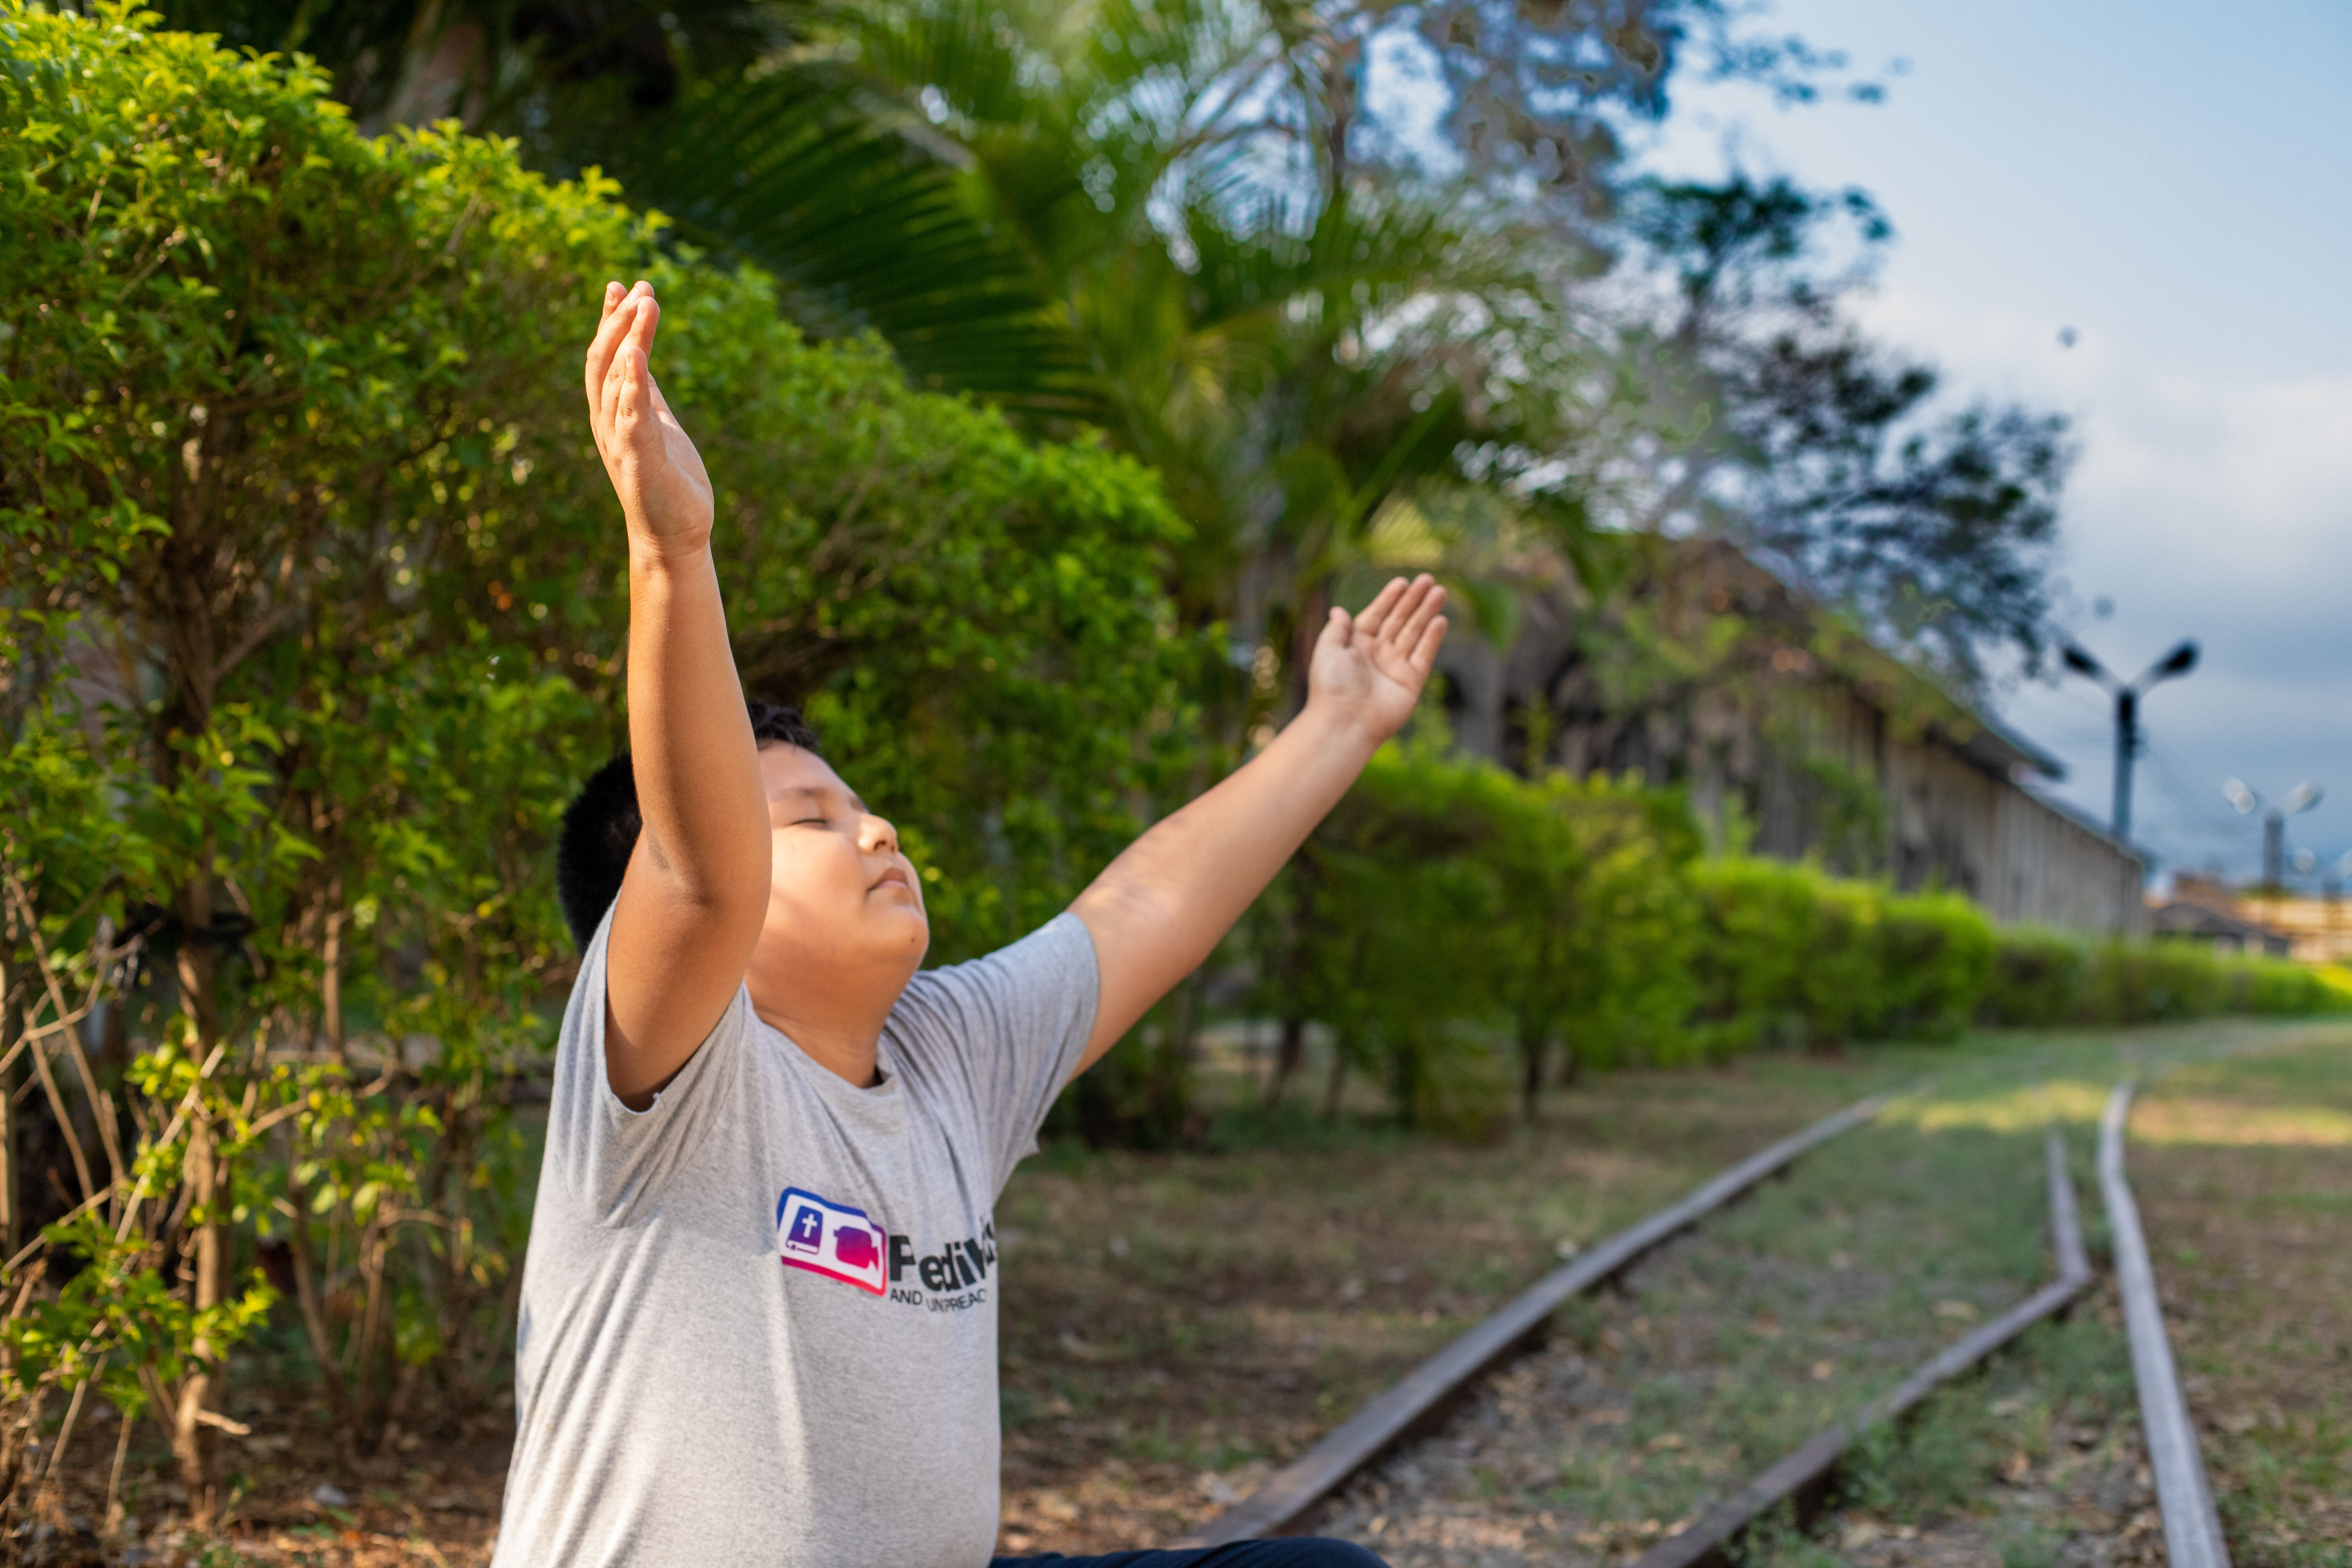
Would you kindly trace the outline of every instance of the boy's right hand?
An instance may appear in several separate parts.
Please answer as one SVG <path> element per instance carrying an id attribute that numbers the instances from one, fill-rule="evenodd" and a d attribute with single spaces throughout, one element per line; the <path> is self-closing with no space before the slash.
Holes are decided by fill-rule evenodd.
<path id="1" fill-rule="evenodd" d="M 632 541 L 665 556 L 679 551 L 698 551 L 707 544 L 713 522 L 713 489 L 697 449 L 667 404 L 650 373 L 650 353 L 660 314 L 651 284 L 642 280 L 625 293 L 617 281 L 606 284 L 602 324 L 585 356 L 585 390 L 599 452 L 625 511 Z"/>

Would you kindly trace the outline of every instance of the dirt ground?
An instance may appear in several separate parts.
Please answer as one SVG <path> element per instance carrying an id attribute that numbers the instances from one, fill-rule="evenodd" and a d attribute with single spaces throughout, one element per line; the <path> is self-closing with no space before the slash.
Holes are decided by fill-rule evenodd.
<path id="1" fill-rule="evenodd" d="M 1978 1037 L 1953 1047 L 1749 1059 L 1729 1069 L 1612 1075 L 1555 1098 L 1543 1125 L 1486 1148 L 1463 1148 L 1307 1115 L 1227 1114 L 1209 1151 L 1154 1157 L 1053 1148 L 1017 1174 L 997 1214 L 1003 1265 L 1004 1551 L 1098 1552 L 1167 1542 L 1241 1496 L 1391 1380 L 1554 1264 L 1758 1147 L 1866 1092 L 1937 1073 L 1937 1094 L 1829 1149 L 1701 1233 L 1720 1245 L 1668 1247 L 1615 1292 L 1562 1316 L 1552 1345 L 1498 1382 L 1441 1440 L 1475 1439 L 1457 1461 L 1431 1447 L 1420 1459 L 1456 1521 L 1417 1544 L 1401 1511 L 1363 1492 L 1333 1518 L 1400 1563 L 1523 1560 L 1496 1530 L 1581 1560 L 1620 1562 L 1724 1482 L 1892 1378 L 1918 1351 L 2040 1280 L 2039 1130 L 2054 1113 L 2071 1124 L 2090 1215 L 2088 1119 L 2126 1057 L 2149 1067 L 2300 1037 L 2293 1029 L 2235 1023 L 2134 1037 Z M 2137 1424 L 2111 1384 L 2120 1344 L 2109 1306 L 2094 1305 L 1870 1470 L 1877 1489 L 1781 1552 L 1885 1567 L 1981 1562 L 2013 1568 L 2126 1568 L 2142 1561 L 2151 1517 L 2137 1489 Z M 117 1427 L 95 1411 L 68 1451 L 56 1531 L 36 1549 L 48 1562 L 484 1564 L 494 1531 L 509 1428 L 494 1414 L 459 1430 L 404 1436 L 381 1458 L 353 1465 L 295 1392 L 247 1387 L 231 1406 L 255 1435 L 223 1444 L 241 1487 L 225 1539 L 186 1539 L 151 1435 L 138 1433 L 124 1474 L 131 1529 L 95 1542 Z M 2294 1464 L 2344 1432 L 2283 1401 Z M 2285 1205 L 2279 1235 L 2341 1237 L 2347 1213 Z M 2246 1264 L 2263 1279 L 2319 1249 L 2247 1241 Z M 2270 1407 L 2231 1393 L 2215 1418 L 2265 1434 Z M 1552 1448 L 1542 1476 L 1492 1445 L 1525 1448 L 1531 1434 Z M 2169 1194 L 2143 1188 L 2152 1228 L 2170 1236 Z M 1996 1485 L 2016 1496 L 1988 1512 L 1979 1494 Z M 2339 1563 L 2306 1553 L 2244 1562 Z"/>
<path id="2" fill-rule="evenodd" d="M 2338 1042 L 2186 1070 L 2158 1081 L 2134 1110 L 2130 1166 L 2175 1345 L 2234 1562 L 2242 1568 L 2342 1568 L 2352 1562 L 2352 1049 Z"/>

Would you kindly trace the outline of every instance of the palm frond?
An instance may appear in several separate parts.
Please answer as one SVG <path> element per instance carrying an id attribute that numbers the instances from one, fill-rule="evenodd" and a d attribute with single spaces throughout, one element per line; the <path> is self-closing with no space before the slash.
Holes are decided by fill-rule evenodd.
<path id="1" fill-rule="evenodd" d="M 1021 258 L 979 222 L 958 187 L 958 173 L 859 110 L 845 85 L 815 83 L 799 71 L 699 83 L 672 109 L 609 150 L 606 166 L 635 201 L 659 208 L 690 241 L 753 260 L 782 279 L 804 324 L 824 334 L 871 328 L 889 341 L 919 385 L 964 392 L 1037 412 L 1087 416 L 1097 404 L 1080 353 Z"/>

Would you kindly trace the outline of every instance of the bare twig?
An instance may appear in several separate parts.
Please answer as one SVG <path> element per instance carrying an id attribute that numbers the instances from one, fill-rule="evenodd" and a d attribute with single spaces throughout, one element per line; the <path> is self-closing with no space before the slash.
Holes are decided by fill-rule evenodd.
<path id="1" fill-rule="evenodd" d="M 132 1422 L 127 1415 L 118 1409 L 118 1440 L 110 1469 L 100 1530 L 101 1535 L 110 1536 L 121 1528 L 123 1514 L 120 1500 L 121 1481 L 127 1456 Z"/>
<path id="2" fill-rule="evenodd" d="M 93 1201 L 104 1194 L 95 1181 L 89 1162 L 79 1137 L 73 1129 L 70 1112 L 58 1086 L 45 1050 L 35 1048 L 31 1054 L 36 1070 L 57 1119 L 59 1132 L 65 1142 L 85 1197 Z"/>
<path id="3" fill-rule="evenodd" d="M 104 965 L 100 964 L 91 984 L 90 995 L 80 1010 L 69 1009 L 39 931 L 38 922 L 20 879 L 12 868 L 6 873 L 7 890 L 18 907 L 50 1000 L 62 1026 L 70 1013 L 75 1023 L 93 1010 L 103 985 Z M 76 1029 L 67 1026 L 63 1031 L 81 1080 L 110 1167 L 111 1182 L 118 1185 L 126 1179 L 118 1142 L 111 1122 L 111 1103 L 102 1095 Z M 94 1190 L 76 1136 L 67 1128 L 67 1139 L 83 1179 L 85 1193 Z M 56 1100 L 56 1088 L 44 1066 L 43 1081 Z M 60 1100 L 58 1107 L 62 1124 L 67 1119 Z M 42 1060 L 41 1053 L 36 1050 L 37 1064 Z"/>
<path id="4" fill-rule="evenodd" d="M 45 1491 L 57 1484 L 64 1458 L 90 1386 L 103 1372 L 107 1357 L 101 1353 L 89 1373 L 76 1384 L 65 1416 L 46 1468 L 41 1485 Z"/>
<path id="5" fill-rule="evenodd" d="M 199 1071 L 196 1082 L 192 1085 L 157 1143 L 158 1147 L 167 1146 L 175 1140 L 189 1116 L 200 1101 L 203 1088 L 226 1051 L 226 1043 L 216 1044 Z M 143 1171 L 124 1208 L 117 1227 L 116 1239 L 118 1243 L 127 1238 L 145 1197 L 149 1179 Z"/>

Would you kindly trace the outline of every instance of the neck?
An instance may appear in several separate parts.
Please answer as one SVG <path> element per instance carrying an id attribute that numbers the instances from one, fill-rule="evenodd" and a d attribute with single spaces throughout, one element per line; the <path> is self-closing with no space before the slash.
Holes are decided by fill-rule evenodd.
<path id="1" fill-rule="evenodd" d="M 799 1005 L 774 1005 L 753 996 L 753 1010 L 762 1020 L 789 1037 L 808 1058 L 857 1089 L 874 1088 L 878 1082 L 878 1039 L 887 1009 L 879 1016 L 866 1016 L 866 1010 L 810 1007 L 805 998 L 795 998 Z"/>

